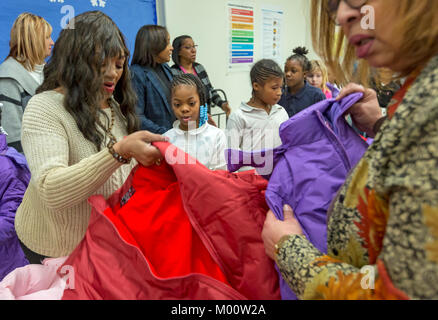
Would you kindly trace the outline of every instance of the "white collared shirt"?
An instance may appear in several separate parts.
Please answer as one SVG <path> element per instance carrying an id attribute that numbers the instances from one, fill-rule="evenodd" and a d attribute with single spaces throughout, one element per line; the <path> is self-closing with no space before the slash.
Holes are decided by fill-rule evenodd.
<path id="1" fill-rule="evenodd" d="M 265 149 L 272 149 L 281 145 L 282 143 L 279 133 L 279 129 L 281 124 L 289 119 L 287 112 L 283 107 L 277 104 L 272 107 L 269 114 L 263 109 L 252 107 L 242 101 L 240 108 L 231 114 L 227 124 L 227 129 L 228 147 L 231 149 L 239 149 L 245 151 L 257 151 Z"/>
<path id="2" fill-rule="evenodd" d="M 170 141 L 169 142 L 198 160 L 201 163 L 212 170 L 226 170 L 226 162 L 224 153 L 227 143 L 225 134 L 222 130 L 207 123 L 199 128 L 192 129 L 188 131 L 184 131 L 179 128 L 180 123 L 179 119 L 173 123 L 173 128 L 166 132 L 164 136 L 169 137 Z"/>

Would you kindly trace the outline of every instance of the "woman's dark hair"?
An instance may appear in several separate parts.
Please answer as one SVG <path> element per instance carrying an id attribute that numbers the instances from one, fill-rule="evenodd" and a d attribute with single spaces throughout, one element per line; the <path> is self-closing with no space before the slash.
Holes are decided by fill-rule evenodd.
<path id="1" fill-rule="evenodd" d="M 251 68 L 250 74 L 251 84 L 256 82 L 263 85 L 271 78 L 283 78 L 284 74 L 280 67 L 274 60 L 268 59 L 262 59 L 253 65 L 252 70 Z"/>
<path id="2" fill-rule="evenodd" d="M 193 39 L 189 36 L 187 35 L 183 35 L 174 39 L 172 44 L 173 48 L 172 57 L 173 62 L 178 66 L 180 66 L 180 62 L 179 55 L 181 49 L 184 41 L 187 39 Z"/>
<path id="3" fill-rule="evenodd" d="M 86 139 L 91 141 L 100 151 L 104 137 L 98 130 L 99 123 L 98 119 L 99 113 L 103 113 L 101 106 L 104 95 L 102 89 L 104 78 L 102 67 L 108 59 L 116 57 L 125 57 L 122 75 L 115 88 L 114 99 L 119 103 L 122 114 L 126 117 L 127 129 L 129 134 L 138 130 L 138 120 L 135 113 L 136 95 L 132 88 L 128 64 L 130 54 L 126 46 L 123 35 L 111 18 L 99 11 L 91 11 L 80 14 L 69 22 L 74 24 L 74 28 L 66 28 L 62 30 L 54 46 L 52 55 L 44 69 L 44 83 L 35 91 L 39 93 L 61 87 L 65 90 L 64 106 L 74 119 L 79 129 Z"/>
<path id="4" fill-rule="evenodd" d="M 293 55 L 290 56 L 287 60 L 287 61 L 294 60 L 298 61 L 302 67 L 303 71 L 308 73 L 311 69 L 311 63 L 307 57 L 306 56 L 309 52 L 307 48 L 303 47 L 298 47 L 293 50 Z"/>
<path id="5" fill-rule="evenodd" d="M 200 106 L 202 106 L 207 103 L 207 96 L 206 89 L 200 78 L 190 73 L 186 74 L 178 75 L 173 78 L 171 85 L 171 89 L 172 95 L 173 95 L 175 88 L 181 85 L 191 86 L 196 88 L 199 96 L 200 102 Z"/>
<path id="6" fill-rule="evenodd" d="M 166 28 L 162 26 L 152 25 L 146 25 L 141 27 L 137 33 L 135 42 L 135 46 L 133 55 L 131 65 L 137 64 L 143 66 L 155 67 L 157 64 L 154 59 L 159 55 L 159 53 L 166 49 L 168 42 L 168 36 L 169 34 Z"/>

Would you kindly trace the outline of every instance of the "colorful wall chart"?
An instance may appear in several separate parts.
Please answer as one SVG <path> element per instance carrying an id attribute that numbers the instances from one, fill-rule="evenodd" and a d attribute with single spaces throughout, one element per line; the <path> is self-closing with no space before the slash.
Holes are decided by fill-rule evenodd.
<path id="1" fill-rule="evenodd" d="M 229 70 L 248 70 L 250 66 L 254 63 L 254 32 L 255 28 L 254 17 L 254 8 L 252 5 L 240 4 L 230 1 L 227 6 L 229 21 L 229 62 L 228 64 Z"/>

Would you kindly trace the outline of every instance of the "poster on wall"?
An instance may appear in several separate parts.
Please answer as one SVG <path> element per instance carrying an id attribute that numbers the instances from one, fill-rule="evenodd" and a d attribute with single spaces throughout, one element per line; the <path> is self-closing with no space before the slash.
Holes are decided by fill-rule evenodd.
<path id="1" fill-rule="evenodd" d="M 254 36 L 255 25 L 254 16 L 254 6 L 249 2 L 242 3 L 241 1 L 229 1 L 227 5 L 229 31 L 228 35 L 229 39 L 229 52 L 228 71 L 248 71 L 254 62 L 255 37 Z"/>
<path id="2" fill-rule="evenodd" d="M 267 7 L 261 7 L 261 28 L 262 58 L 267 59 L 271 59 L 277 62 L 281 67 L 284 62 L 281 53 L 281 42 L 283 19 L 284 12 L 281 8 Z"/>

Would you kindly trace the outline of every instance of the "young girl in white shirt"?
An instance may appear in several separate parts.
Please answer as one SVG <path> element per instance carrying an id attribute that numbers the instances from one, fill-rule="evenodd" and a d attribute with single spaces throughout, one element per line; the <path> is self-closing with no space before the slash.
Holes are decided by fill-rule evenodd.
<path id="1" fill-rule="evenodd" d="M 237 111 L 232 113 L 228 120 L 227 127 L 228 147 L 231 149 L 237 149 L 245 151 L 257 151 L 265 149 L 272 149 L 282 144 L 279 133 L 279 129 L 281 124 L 289 119 L 288 115 L 285 109 L 278 104 L 282 94 L 283 81 L 284 75 L 281 69 L 275 61 L 268 59 L 264 59 L 257 62 L 252 68 L 250 72 L 251 83 L 253 89 L 251 98 L 247 103 L 243 102 Z M 252 167 L 242 167 L 240 171 L 250 170 Z"/>
<path id="2" fill-rule="evenodd" d="M 226 164 L 224 151 L 226 147 L 226 138 L 225 134 L 222 130 L 207 123 L 208 118 L 207 111 L 207 99 L 205 87 L 197 76 L 188 73 L 173 77 L 171 89 L 171 105 L 174 113 L 177 119 L 174 123 L 172 128 L 164 134 L 172 144 L 181 150 L 190 155 L 211 170 L 226 170 Z M 165 156 L 168 162 L 184 161 L 185 164 L 194 164 L 195 162 L 183 156 L 177 155 L 178 150 L 169 148 Z"/>

